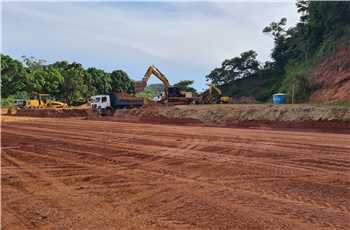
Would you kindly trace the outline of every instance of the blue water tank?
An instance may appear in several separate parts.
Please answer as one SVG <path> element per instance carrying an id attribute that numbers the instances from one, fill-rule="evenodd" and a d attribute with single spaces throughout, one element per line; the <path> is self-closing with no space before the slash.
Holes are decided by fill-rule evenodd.
<path id="1" fill-rule="evenodd" d="M 276 104 L 286 104 L 286 94 L 282 93 L 275 93 L 277 94 L 273 94 L 273 103 Z"/>

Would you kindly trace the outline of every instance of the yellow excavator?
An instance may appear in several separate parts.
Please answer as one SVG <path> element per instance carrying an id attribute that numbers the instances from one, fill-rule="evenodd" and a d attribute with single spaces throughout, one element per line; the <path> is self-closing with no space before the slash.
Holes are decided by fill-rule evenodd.
<path id="1" fill-rule="evenodd" d="M 170 84 L 166 76 L 157 68 L 153 65 L 149 66 L 142 80 L 143 81 L 134 81 L 135 92 L 142 92 L 147 85 L 148 80 L 149 80 L 152 75 L 156 76 L 163 84 L 164 86 L 164 93 L 161 100 L 162 103 L 170 104 L 189 104 L 193 102 L 194 98 L 192 97 L 192 93 L 188 92 L 184 92 L 179 89 L 178 87 L 172 86 Z"/>
<path id="2" fill-rule="evenodd" d="M 216 86 L 213 84 L 209 84 L 208 87 L 208 89 L 199 96 L 199 103 L 202 104 L 215 104 L 219 103 L 222 104 L 226 104 L 230 102 L 230 97 L 226 96 L 220 96 L 222 95 L 222 91 Z"/>

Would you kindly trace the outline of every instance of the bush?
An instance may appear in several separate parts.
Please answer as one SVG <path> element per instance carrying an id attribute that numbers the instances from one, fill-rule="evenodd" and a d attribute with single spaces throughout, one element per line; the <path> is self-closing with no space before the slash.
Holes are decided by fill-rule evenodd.
<path id="1" fill-rule="evenodd" d="M 298 63 L 298 64 L 289 65 L 286 70 L 286 76 L 282 83 L 281 87 L 280 88 L 280 92 L 288 94 L 287 95 L 288 101 L 292 101 L 292 98 L 294 94 L 294 102 L 298 103 L 299 102 L 303 102 L 307 101 L 313 90 L 314 90 L 311 83 L 311 77 L 309 71 L 309 67 L 305 64 Z"/>
<path id="2" fill-rule="evenodd" d="M 16 99 L 12 96 L 10 96 L 6 98 L 1 98 L 1 107 L 6 107 L 4 108 L 9 107 L 10 107 L 14 104 L 15 100 Z"/>
<path id="3" fill-rule="evenodd" d="M 15 102 L 16 99 L 22 99 L 27 100 L 29 97 L 27 93 L 28 92 L 20 91 L 22 92 L 18 92 L 14 95 L 11 95 L 6 98 L 1 98 L 1 107 L 8 107 L 12 106 Z"/>
<path id="4" fill-rule="evenodd" d="M 137 93 L 136 96 L 141 97 L 147 98 L 151 100 L 153 100 L 154 97 L 159 96 L 159 92 L 158 91 L 151 88 L 144 88 L 146 89 L 142 92 Z"/>

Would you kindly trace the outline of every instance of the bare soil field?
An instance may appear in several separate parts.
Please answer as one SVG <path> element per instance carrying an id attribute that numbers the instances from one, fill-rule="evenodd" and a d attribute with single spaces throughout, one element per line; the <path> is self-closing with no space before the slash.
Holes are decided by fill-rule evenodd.
<path id="1" fill-rule="evenodd" d="M 350 229 L 350 134 L 227 128 L 99 121 L 76 118 L 42 118 L 2 116 L 1 135 L 2 229 Z"/>

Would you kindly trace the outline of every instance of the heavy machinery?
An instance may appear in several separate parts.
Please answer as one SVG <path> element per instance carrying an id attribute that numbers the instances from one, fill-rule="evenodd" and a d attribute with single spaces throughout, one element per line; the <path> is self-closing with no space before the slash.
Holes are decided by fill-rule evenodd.
<path id="1" fill-rule="evenodd" d="M 149 66 L 142 80 L 143 81 L 135 81 L 134 84 L 135 88 L 135 92 L 142 92 L 147 85 L 148 80 L 149 80 L 152 75 L 156 76 L 163 84 L 164 86 L 164 92 L 160 101 L 161 103 L 170 104 L 168 103 L 175 104 L 188 104 L 193 103 L 194 99 L 191 92 L 185 92 L 181 91 L 178 87 L 172 86 L 170 84 L 168 80 L 164 74 L 158 69 L 153 65 L 152 65 L 150 66 Z"/>
<path id="2" fill-rule="evenodd" d="M 24 106 L 24 108 L 35 108 L 33 109 L 42 108 L 63 108 L 67 107 L 67 104 L 65 103 L 54 100 L 52 98 L 49 94 L 45 94 L 33 93 L 30 98 L 31 99 L 27 100 Z"/>
<path id="3" fill-rule="evenodd" d="M 108 115 L 110 116 L 114 114 L 115 110 L 119 109 L 128 108 L 133 108 L 140 107 L 144 105 L 144 98 L 140 97 L 131 96 L 126 93 L 120 92 L 114 92 L 107 95 L 100 95 L 92 96 L 90 100 L 91 106 L 92 111 L 98 113 L 96 114 L 104 115 Z"/>
<path id="4" fill-rule="evenodd" d="M 10 107 L 8 110 L 8 114 L 15 114 L 18 110 L 35 109 L 56 108 L 63 108 L 68 107 L 66 103 L 60 102 L 52 99 L 50 95 L 46 94 L 32 93 L 32 94 L 29 100 L 21 99 L 16 99 L 15 102 L 14 106 Z"/>
<path id="5" fill-rule="evenodd" d="M 222 93 L 220 89 L 213 84 L 209 84 L 208 87 L 209 85 L 208 89 L 201 94 L 200 95 L 198 101 L 197 99 L 197 103 L 202 104 L 226 104 L 230 102 L 230 97 L 226 96 L 222 96 Z"/>

